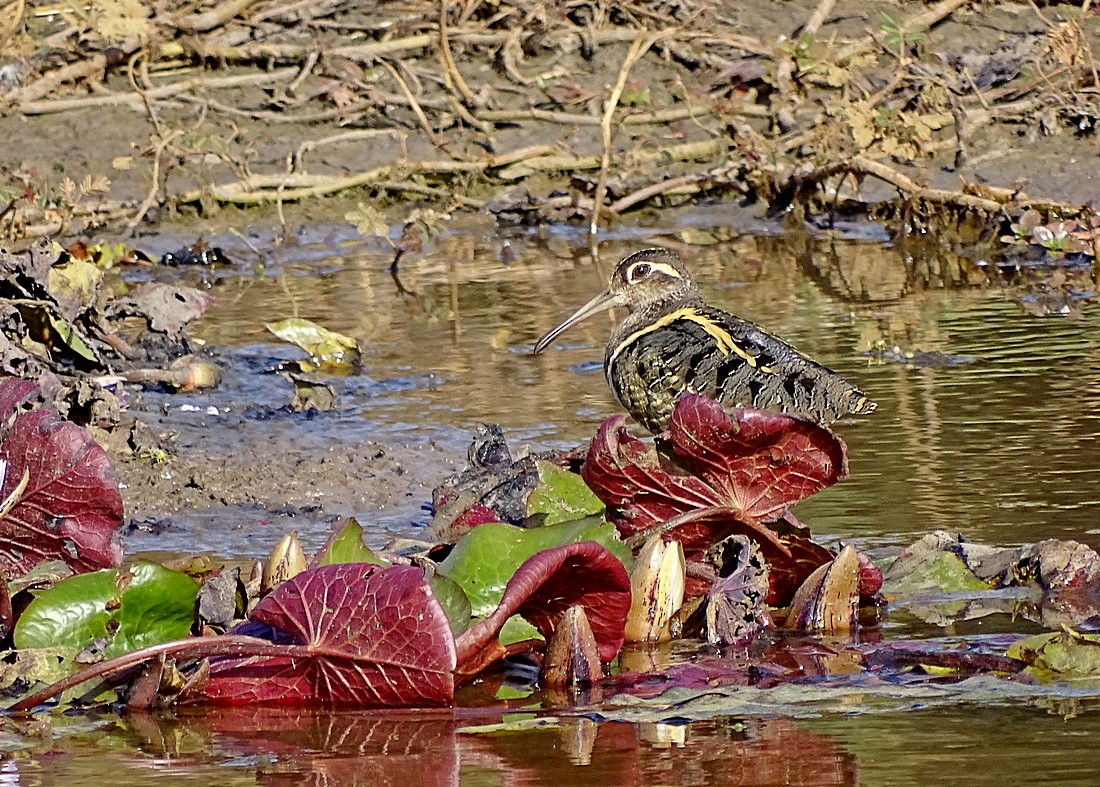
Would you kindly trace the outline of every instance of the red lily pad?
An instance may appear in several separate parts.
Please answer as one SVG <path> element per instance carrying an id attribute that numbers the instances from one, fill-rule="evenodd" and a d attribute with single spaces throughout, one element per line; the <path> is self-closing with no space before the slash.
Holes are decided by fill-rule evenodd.
<path id="1" fill-rule="evenodd" d="M 123 558 L 118 533 L 123 521 L 123 503 L 106 454 L 85 429 L 63 419 L 47 406 L 30 412 L 17 412 L 17 408 L 35 391 L 25 380 L 7 379 L 0 382 L 0 460 L 6 464 L 0 491 L 0 500 L 6 501 L 0 508 L 0 572 L 9 577 L 20 576 L 42 562 L 61 558 L 77 573 L 117 566 Z"/>
<path id="2" fill-rule="evenodd" d="M 433 594 L 421 568 L 410 566 L 380 567 L 372 564 L 354 563 L 310 568 L 284 583 L 258 604 L 247 621 L 228 633 L 254 636 L 286 646 L 286 655 L 224 658 L 213 662 L 205 693 L 210 702 L 225 704 L 268 703 L 378 707 L 449 705 L 454 689 L 455 646 L 447 616 Z"/>
<path id="3" fill-rule="evenodd" d="M 832 552 L 807 540 L 808 531 L 786 512 L 790 506 L 847 476 L 846 450 L 842 441 L 827 428 L 785 414 L 742 408 L 727 409 L 705 397 L 686 393 L 674 408 L 668 430 L 657 438 L 663 457 L 654 447 L 628 434 L 623 416 L 608 419 L 600 427 L 580 472 L 585 482 L 608 507 L 608 515 L 625 538 L 663 526 L 668 536 L 680 540 L 690 560 L 730 534 L 746 535 L 758 543 L 771 569 L 769 603 L 783 603 L 814 569 L 832 559 Z"/>

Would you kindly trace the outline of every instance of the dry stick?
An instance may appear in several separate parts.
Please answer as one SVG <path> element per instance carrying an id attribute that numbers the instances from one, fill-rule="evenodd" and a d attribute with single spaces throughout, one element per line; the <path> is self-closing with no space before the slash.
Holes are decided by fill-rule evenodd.
<path id="1" fill-rule="evenodd" d="M 900 172 L 884 164 L 857 155 L 841 166 L 852 172 L 873 176 L 896 187 L 900 191 L 915 198 L 938 204 L 958 206 L 989 213 L 996 213 L 1004 209 L 1002 203 L 970 194 L 922 186 Z"/>
<path id="2" fill-rule="evenodd" d="M 595 251 L 601 208 L 605 195 L 608 172 L 610 165 L 612 142 L 612 120 L 626 83 L 631 68 L 664 34 L 650 35 L 643 29 L 637 35 L 620 69 L 617 81 L 608 100 L 601 123 L 602 155 L 596 189 L 593 198 L 594 208 L 590 219 L 589 232 L 590 244 Z"/>
<path id="3" fill-rule="evenodd" d="M 315 140 L 307 140 L 302 143 L 294 154 L 292 172 L 301 171 L 304 154 L 324 145 L 374 138 L 381 136 L 392 136 L 400 138 L 404 132 L 395 129 L 367 129 L 348 131 L 339 133 Z"/>
<path id="4" fill-rule="evenodd" d="M 124 232 L 124 237 L 131 237 L 138 226 L 150 208 L 155 204 L 160 185 L 160 158 L 167 147 L 176 139 L 184 134 L 183 130 L 176 129 L 160 140 L 154 148 L 150 188 L 145 198 L 127 225 Z"/>
<path id="5" fill-rule="evenodd" d="M 730 146 L 730 140 L 723 138 L 680 144 L 654 151 L 642 150 L 631 153 L 629 159 L 632 164 L 639 165 L 660 161 L 675 160 L 688 160 L 700 158 L 711 158 L 726 152 Z M 536 158 L 518 163 L 498 173 L 499 178 L 510 180 L 526 176 L 530 171 L 579 170 L 595 169 L 600 167 L 602 159 L 596 155 L 581 157 L 560 155 Z"/>
<path id="6" fill-rule="evenodd" d="M 715 181 L 716 177 L 709 173 L 689 174 L 657 182 L 626 195 L 607 207 L 607 212 L 618 215 L 638 204 L 658 195 L 680 190 L 686 187 L 695 187 L 687 190 L 690 193 L 696 193 L 700 190 L 699 184 Z"/>
<path id="7" fill-rule="evenodd" d="M 447 16 L 448 0 L 440 0 L 440 11 L 438 21 L 438 47 L 444 81 L 448 89 L 459 94 L 465 104 L 471 107 L 476 107 L 478 103 L 475 95 L 463 78 L 454 59 L 448 39 Z"/>
<path id="8" fill-rule="evenodd" d="M 410 103 L 412 110 L 425 130 L 429 139 L 434 146 L 443 150 L 447 149 L 446 143 L 434 130 L 408 85 L 395 68 L 383 59 L 379 58 L 377 62 L 386 70 L 396 82 Z"/>
<path id="9" fill-rule="evenodd" d="M 223 26 L 259 0 L 228 0 L 208 11 L 199 14 L 187 13 L 179 15 L 172 20 L 172 24 L 181 31 L 192 33 L 202 33 Z"/>
<path id="10" fill-rule="evenodd" d="M 776 72 L 776 84 L 782 97 L 789 101 L 794 101 L 796 97 L 796 92 L 794 88 L 793 75 L 796 64 L 793 52 L 789 52 L 779 60 Z M 835 0 L 821 0 L 806 23 L 801 29 L 801 35 L 814 36 L 831 13 L 835 4 Z M 797 45 L 794 33 L 790 39 Z"/>
<path id="11" fill-rule="evenodd" d="M 297 75 L 299 68 L 289 67 L 258 74 L 247 74 L 218 78 L 196 77 L 145 91 L 149 100 L 158 100 L 178 95 L 196 88 L 213 89 L 272 84 L 290 79 Z M 25 115 L 44 115 L 78 109 L 108 106 L 127 106 L 140 109 L 145 105 L 141 95 L 113 93 L 107 95 L 82 98 L 18 103 L 16 108 Z"/>
<path id="12" fill-rule="evenodd" d="M 3 30 L 0 30 L 0 41 L 4 40 L 13 33 L 14 33 L 22 19 L 25 8 L 25 0 L 16 0 L 11 18 Z"/>
<path id="13" fill-rule="evenodd" d="M 539 121 L 565 125 L 588 126 L 599 126 L 602 122 L 602 118 L 598 116 L 536 109 L 524 110 L 488 110 L 477 113 L 477 117 L 483 121 L 496 123 L 505 122 Z M 692 103 L 684 106 L 661 110 L 628 115 L 618 121 L 620 125 L 633 125 L 664 124 L 695 117 L 703 117 L 718 113 L 711 104 Z M 721 114 L 728 114 L 763 118 L 771 115 L 765 107 L 746 103 L 738 108 L 722 110 Z"/>

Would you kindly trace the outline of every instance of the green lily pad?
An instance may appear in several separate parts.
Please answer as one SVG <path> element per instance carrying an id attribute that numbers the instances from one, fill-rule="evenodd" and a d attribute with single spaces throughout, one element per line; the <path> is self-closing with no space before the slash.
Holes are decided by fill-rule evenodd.
<path id="1" fill-rule="evenodd" d="M 310 354 L 312 362 L 319 366 L 341 367 L 354 366 L 360 362 L 360 352 L 358 344 L 355 339 L 328 329 L 304 318 L 288 318 L 275 322 L 267 323 L 265 327 L 279 338 L 297 345 Z"/>
<path id="2" fill-rule="evenodd" d="M 438 569 L 440 573 L 451 578 L 461 586 L 470 600 L 475 617 L 485 617 L 497 607 L 507 583 L 525 560 L 543 550 L 571 543 L 593 540 L 608 548 L 625 565 L 630 565 L 630 549 L 618 539 L 615 527 L 596 517 L 542 527 L 526 529 L 503 523 L 492 522 L 479 525 L 460 539 Z"/>
<path id="3" fill-rule="evenodd" d="M 1028 663 L 1032 670 L 1046 676 L 1063 678 L 1100 677 L 1100 635 L 1080 633 L 1067 629 L 1060 632 L 1039 634 L 1014 643 L 1008 650 L 1008 655 Z"/>
<path id="4" fill-rule="evenodd" d="M 110 569 L 73 576 L 37 595 L 20 617 L 14 630 L 14 644 L 19 649 L 64 647 L 75 653 L 100 640 L 105 640 L 104 658 L 108 658 L 140 648 L 187 636 L 192 625 L 194 605 L 199 586 L 191 577 L 142 560 L 128 569 Z"/>
<path id="5" fill-rule="evenodd" d="M 882 592 L 891 597 L 908 596 L 930 592 L 941 593 L 990 590 L 990 585 L 978 578 L 958 555 L 944 551 L 922 556 L 915 559 L 913 563 L 900 568 L 895 563 L 885 574 Z"/>
<path id="6" fill-rule="evenodd" d="M 544 525 L 551 525 L 580 519 L 602 513 L 604 505 L 587 486 L 579 475 L 547 461 L 539 460 L 536 463 L 539 475 L 539 483 L 529 496 L 528 503 L 528 517 L 542 516 Z"/>
<path id="7" fill-rule="evenodd" d="M 349 518 L 339 532 L 331 538 L 315 561 L 315 565 L 321 566 L 325 565 L 349 563 L 369 563 L 382 566 L 389 566 L 389 562 L 379 556 L 363 543 L 363 527 L 353 518 Z"/>
<path id="8" fill-rule="evenodd" d="M 440 574 L 436 573 L 429 578 L 428 583 L 447 616 L 453 634 L 456 638 L 470 627 L 472 615 L 472 608 L 469 600 L 465 593 L 459 585 L 451 579 Z"/>

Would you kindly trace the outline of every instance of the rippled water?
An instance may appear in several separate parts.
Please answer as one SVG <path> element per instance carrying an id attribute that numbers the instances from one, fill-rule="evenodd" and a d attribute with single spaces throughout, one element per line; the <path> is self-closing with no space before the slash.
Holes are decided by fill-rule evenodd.
<path id="1" fill-rule="evenodd" d="M 193 401 L 199 406 L 245 400 L 259 407 L 284 405 L 288 392 L 281 378 L 257 373 L 268 363 L 294 354 L 265 333 L 264 321 L 295 314 L 359 338 L 365 348 L 362 376 L 332 380 L 342 395 L 339 412 L 287 426 L 289 439 L 317 441 L 388 440 L 427 444 L 461 458 L 476 421 L 500 422 L 516 447 L 544 448 L 576 445 L 617 409 L 598 366 L 614 317 L 595 318 L 564 335 L 552 352 L 531 356 L 533 340 L 598 291 L 617 258 L 644 245 L 668 245 L 683 253 L 712 303 L 755 321 L 858 382 L 880 405 L 875 415 L 838 426 L 850 449 L 851 478 L 800 506 L 797 513 L 817 534 L 874 549 L 901 546 L 933 528 L 959 529 L 976 539 L 1007 544 L 1064 536 L 1100 546 L 1100 312 L 1094 302 L 1071 300 L 1076 317 L 1033 315 L 1046 272 L 1005 272 L 965 254 L 963 241 L 942 239 L 905 250 L 891 246 L 881 228 L 864 225 L 813 234 L 785 232 L 723 207 L 661 216 L 662 226 L 622 228 L 607 239 L 599 266 L 588 258 L 580 231 L 569 228 L 506 232 L 485 225 L 458 229 L 421 255 L 403 260 L 399 286 L 388 274 L 389 252 L 341 227 L 315 229 L 264 255 L 263 270 L 237 240 L 222 239 L 239 263 L 230 269 L 138 272 L 208 285 L 217 302 L 193 331 L 232 361 L 226 388 Z M 1090 704 L 960 707 L 813 719 L 734 719 L 676 726 L 566 720 L 561 727 L 489 736 L 465 735 L 460 728 L 480 720 L 380 714 L 310 714 L 250 709 L 185 716 L 55 720 L 47 741 L 28 745 L 28 729 L 9 727 L 0 742 L 0 784 L 98 783 L 109 769 L 111 783 L 320 784 L 772 784 L 1093 783 L 1100 772 L 1100 716 Z M 880 345 L 937 354 L 933 366 L 877 362 L 866 353 Z M 423 516 L 419 499 L 364 519 L 399 532 Z M 1079 270 L 1070 277 L 1079 292 L 1094 286 Z M 268 251 L 271 237 L 257 232 L 251 242 Z M 313 538 L 327 536 L 328 522 L 317 522 Z"/>

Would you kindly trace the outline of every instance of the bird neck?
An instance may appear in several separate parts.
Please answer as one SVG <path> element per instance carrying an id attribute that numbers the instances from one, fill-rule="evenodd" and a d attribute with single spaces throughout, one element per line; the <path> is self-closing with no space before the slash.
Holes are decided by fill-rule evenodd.
<path id="1" fill-rule="evenodd" d="M 686 291 L 677 291 L 637 307 L 631 307 L 628 315 L 617 327 L 613 332 L 609 342 L 609 347 L 617 346 L 622 340 L 657 321 L 662 317 L 675 311 L 686 307 L 702 305 L 703 301 L 701 294 L 698 290 L 691 289 Z"/>

